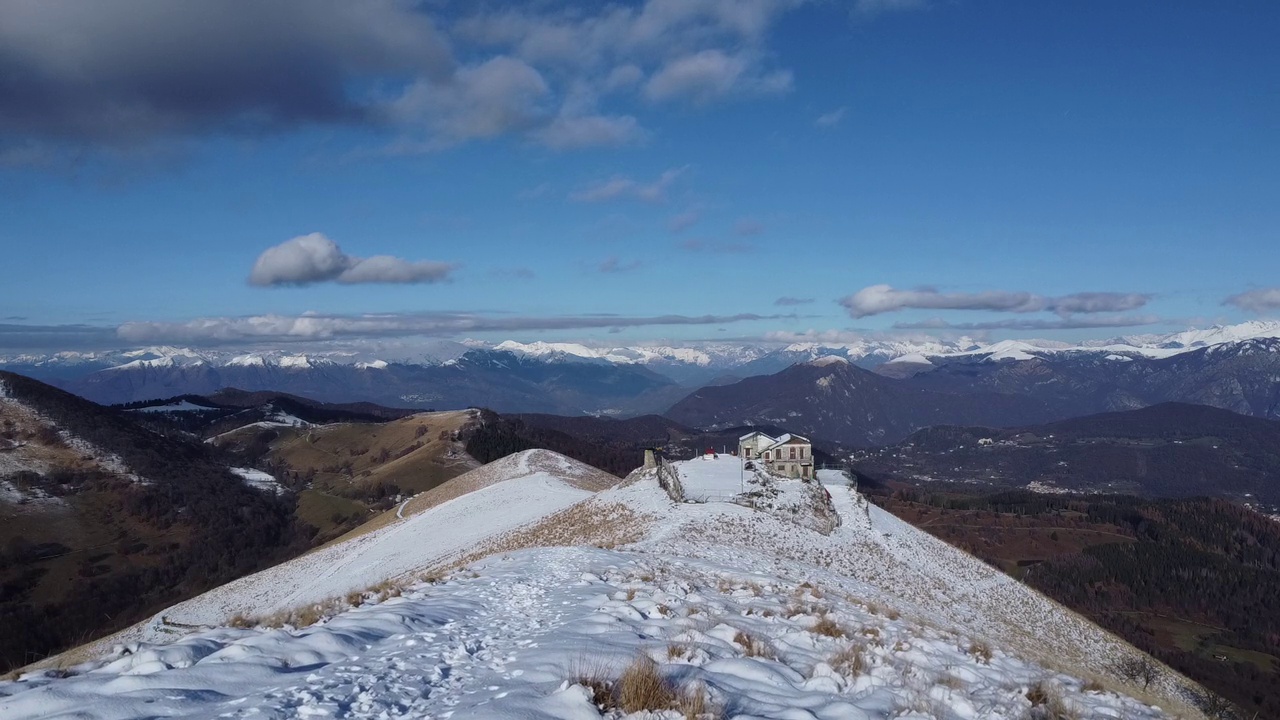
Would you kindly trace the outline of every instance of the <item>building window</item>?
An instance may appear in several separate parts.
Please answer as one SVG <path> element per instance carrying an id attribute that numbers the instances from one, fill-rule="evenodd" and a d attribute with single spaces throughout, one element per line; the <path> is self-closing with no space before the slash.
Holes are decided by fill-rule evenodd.
<path id="1" fill-rule="evenodd" d="M 796 460 L 796 448 L 791 446 L 790 451 L 790 459 L 794 460 L 795 458 Z"/>

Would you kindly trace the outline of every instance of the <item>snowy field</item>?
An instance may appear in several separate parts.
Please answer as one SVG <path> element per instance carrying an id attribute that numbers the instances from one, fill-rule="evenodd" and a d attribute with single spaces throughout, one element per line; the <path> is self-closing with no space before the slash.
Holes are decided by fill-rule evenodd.
<path id="1" fill-rule="evenodd" d="M 640 657 L 650 658 L 673 689 L 699 693 L 726 717 L 834 720 L 869 718 L 1022 718 L 1032 705 L 1026 694 L 1038 686 L 1060 697 L 1084 718 L 1158 718 L 1160 711 L 1106 691 L 1084 692 L 1081 680 L 1053 673 L 993 649 L 989 658 L 969 637 L 913 624 L 823 587 L 707 563 L 585 548 L 527 550 L 484 561 L 442 583 L 416 585 L 401 597 L 351 610 L 322 624 L 298 631 L 222 629 L 197 634 L 166 646 L 121 650 L 98 668 L 65 680 L 32 679 L 14 696 L 0 699 L 0 715 L 8 720 L 65 717 L 106 720 L 147 717 L 293 718 L 298 717 L 595 720 L 603 716 L 579 678 L 614 677 Z M 665 716 L 636 713 L 635 719 Z"/>
<path id="2" fill-rule="evenodd" d="M 113 640 L 158 642 L 172 637 L 176 626 L 218 626 L 234 616 L 259 617 L 343 596 L 426 567 L 441 564 L 473 549 L 478 542 L 535 521 L 592 495 L 555 476 L 513 462 L 511 478 L 499 484 L 483 488 L 344 543 L 322 548 L 270 569 L 240 579 L 167 609 L 147 624 L 136 626 Z M 527 474 L 517 474 L 523 466 Z"/>
<path id="3" fill-rule="evenodd" d="M 266 472 L 251 468 L 247 468 L 231 467 L 231 472 L 239 477 L 248 485 L 257 489 L 270 492 L 274 494 L 280 493 L 283 489 L 275 477 Z"/>
<path id="4" fill-rule="evenodd" d="M 508 477 L 375 531 L 231 584 L 164 612 L 170 622 L 209 626 L 175 640 L 153 622 L 102 645 L 104 656 L 63 670 L 34 672 L 0 686 L 0 717 L 5 720 L 162 718 L 472 718 L 552 720 L 719 718 L 797 720 L 896 718 L 948 720 L 1020 720 L 1040 717 L 1115 718 L 1200 717 L 1187 709 L 1164 711 L 1120 693 L 1136 693 L 1103 671 L 1133 649 L 991 568 L 865 503 L 838 473 L 820 475 L 843 522 L 829 536 L 741 505 L 720 502 L 673 504 L 648 473 L 601 493 L 591 493 L 545 469 L 558 465 L 569 475 L 576 464 L 540 450 L 495 463 Z M 380 601 L 373 591 L 355 597 L 356 606 L 303 628 L 225 627 L 231 614 L 293 607 L 345 594 L 397 576 L 407 578 L 403 595 Z M 737 488 L 737 459 L 728 462 L 695 460 L 678 465 L 683 477 L 708 491 Z M 656 671 L 662 694 L 642 711 L 620 705 L 628 667 Z M 494 552 L 429 584 L 416 576 L 461 555 Z M 621 506 L 632 512 L 627 541 L 620 541 L 602 515 Z M 546 523 L 559 524 L 573 546 L 546 548 Z M 1167 692 L 1172 675 L 1152 688 Z"/>
<path id="5" fill-rule="evenodd" d="M 184 399 L 179 401 L 160 405 L 154 405 L 131 409 L 130 412 L 156 413 L 159 412 L 189 412 L 208 411 L 216 408 L 214 408 L 196 404 Z"/>
<path id="6" fill-rule="evenodd" d="M 706 498 L 713 501 L 726 500 L 745 491 L 745 479 L 754 474 L 750 471 L 743 471 L 743 464 L 737 456 L 721 454 L 712 459 L 700 458 L 673 464 L 679 474 L 686 494 L 690 498 Z"/>

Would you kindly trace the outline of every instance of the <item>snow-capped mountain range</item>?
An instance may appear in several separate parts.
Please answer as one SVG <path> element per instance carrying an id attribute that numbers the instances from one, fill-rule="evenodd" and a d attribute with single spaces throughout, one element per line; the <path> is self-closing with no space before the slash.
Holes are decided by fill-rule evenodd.
<path id="1" fill-rule="evenodd" d="M 375 352 L 344 349 L 299 353 L 273 349 L 252 351 L 197 349 L 168 346 L 153 346 L 126 350 L 0 355 L 0 366 L 78 369 L 129 369 L 145 367 L 179 367 L 207 365 L 213 367 L 272 367 L 302 369 L 345 364 L 364 369 L 384 369 L 388 364 L 441 365 L 452 363 L 473 350 L 493 350 L 549 362 L 604 363 L 648 366 L 665 375 L 664 368 L 682 367 L 714 372 L 779 365 L 776 369 L 826 356 L 839 356 L 866 368 L 892 361 L 908 362 L 937 357 L 988 356 L 994 360 L 1027 358 L 1067 352 L 1086 352 L 1161 358 L 1206 347 L 1260 338 L 1280 338 L 1280 321 L 1256 321 L 1162 334 L 1141 334 L 1072 343 L 1040 339 L 1022 339 L 988 342 L 970 338 L 863 339 L 851 342 L 810 342 L 762 344 L 695 343 L 684 346 L 665 345 L 593 346 L 577 343 L 508 340 L 495 343 L 474 340 L 431 342 L 412 354 L 400 352 L 380 358 Z"/>
<path id="2" fill-rule="evenodd" d="M 970 338 L 864 339 L 841 343 L 649 345 L 598 347 L 574 343 L 530 342 L 435 341 L 385 354 L 374 348 L 325 347 L 302 351 L 273 349 L 200 349 L 160 346 L 114 351 L 0 357 L 0 368 L 41 379 L 100 403 L 122 403 L 192 394 L 210 394 L 224 388 L 286 392 L 326 402 L 368 401 L 393 407 L 453 409 L 482 405 L 503 412 L 626 415 L 662 413 L 699 388 L 732 384 L 745 378 L 774 375 L 794 365 L 836 357 L 862 369 L 950 394 L 973 384 L 973 363 L 993 370 L 1042 362 L 1070 372 L 1072 387 L 1084 372 L 1093 384 L 1111 382 L 1115 363 L 1129 364 L 1130 375 L 1146 376 L 1146 363 L 1178 364 L 1156 369 L 1180 388 L 1172 395 L 1164 391 L 1151 397 L 1209 404 L 1271 417 L 1278 411 L 1207 390 L 1229 386 L 1249 387 L 1248 396 L 1265 396 L 1280 344 L 1280 322 L 1254 322 L 1160 335 L 1138 335 L 1071 344 L 1039 339 L 984 342 Z M 1022 382 L 993 374 L 989 391 L 1023 393 Z M 1210 351 L 1220 354 L 1215 362 L 1174 363 L 1177 358 L 1194 359 Z M 1240 357 L 1229 363 L 1221 352 Z"/>

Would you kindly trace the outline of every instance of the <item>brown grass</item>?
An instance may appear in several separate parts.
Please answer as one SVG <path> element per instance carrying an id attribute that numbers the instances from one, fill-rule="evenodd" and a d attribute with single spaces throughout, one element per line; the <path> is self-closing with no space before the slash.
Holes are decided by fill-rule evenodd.
<path id="1" fill-rule="evenodd" d="M 613 693 L 613 682 L 609 666 L 600 662 L 579 661 L 572 672 L 571 682 L 583 686 L 591 692 L 593 704 L 601 710 L 608 710 L 614 706 Z"/>
<path id="2" fill-rule="evenodd" d="M 743 647 L 743 655 L 747 657 L 760 657 L 768 659 L 773 659 L 775 655 L 771 647 L 764 642 L 755 638 L 743 630 L 739 630 L 735 633 L 734 642 Z"/>
<path id="3" fill-rule="evenodd" d="M 977 661 L 989 665 L 993 656 L 993 650 L 989 643 L 979 640 L 973 641 L 968 649 L 968 653 Z"/>
<path id="4" fill-rule="evenodd" d="M 847 636 L 846 630 L 834 620 L 827 615 L 823 615 L 814 626 L 810 628 L 810 632 L 820 635 L 833 638 L 842 638 Z"/>
<path id="5" fill-rule="evenodd" d="M 858 644 L 850 644 L 829 659 L 828 664 L 836 671 L 848 677 L 856 677 L 862 675 L 867 666 L 865 646 Z"/>
<path id="6" fill-rule="evenodd" d="M 1054 684 L 1041 681 L 1027 691 L 1026 696 L 1032 705 L 1032 712 L 1027 716 L 1039 720 L 1081 720 L 1082 716 L 1078 707 L 1064 696 L 1060 688 Z"/>
<path id="7" fill-rule="evenodd" d="M 646 656 L 639 656 L 622 672 L 615 689 L 618 709 L 626 713 L 631 713 L 648 710 L 672 709 L 675 705 L 679 695 L 668 681 L 662 677 L 655 662 Z"/>
<path id="8" fill-rule="evenodd" d="M 571 681 L 586 688 L 591 692 L 593 704 L 603 712 L 618 711 L 629 714 L 638 712 L 672 710 L 681 713 L 686 720 L 721 720 L 724 716 L 723 710 L 713 703 L 704 684 L 699 681 L 681 689 L 662 676 L 656 663 L 644 653 L 636 657 L 615 681 L 608 665 L 597 662 L 579 662 Z M 668 645 L 668 655 L 679 645 Z"/>

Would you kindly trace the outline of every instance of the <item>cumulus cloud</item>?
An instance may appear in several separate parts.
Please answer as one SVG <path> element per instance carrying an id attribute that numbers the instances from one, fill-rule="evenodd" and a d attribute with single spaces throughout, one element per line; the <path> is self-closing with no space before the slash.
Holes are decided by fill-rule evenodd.
<path id="1" fill-rule="evenodd" d="M 422 79 L 410 85 L 401 96 L 388 106 L 386 113 L 398 124 L 406 126 L 423 125 L 428 132 L 423 147 L 445 146 L 473 139 L 487 138 L 533 128 L 548 111 L 541 104 L 551 90 L 539 71 L 519 59 L 499 56 L 478 65 L 462 68 L 446 83 Z M 400 148 L 413 147 L 412 143 L 401 143 Z"/>
<path id="2" fill-rule="evenodd" d="M 1230 296 L 1223 301 L 1223 305 L 1230 305 L 1254 313 L 1268 313 L 1280 310 L 1280 288 L 1258 288 Z"/>
<path id="3" fill-rule="evenodd" d="M 606 146 L 615 146 L 629 144 L 643 139 L 646 135 L 635 117 L 629 115 L 609 116 L 596 114 L 584 115 L 560 114 L 545 127 L 537 131 L 534 136 L 550 148 L 560 150 Z"/>
<path id="4" fill-rule="evenodd" d="M 368 105 L 353 98 L 346 88 L 357 79 L 398 73 L 440 79 L 454 72 L 448 44 L 429 17 L 396 0 L 375 0 L 353 3 L 342 0 L 192 0 L 177 4 L 161 0 L 121 0 L 111 3 L 82 3 L 75 0 L 11 0 L 4 4 L 4 22 L 0 24 L 0 56 L 5 78 L 0 84 L 0 135 L 111 143 L 134 142 L 164 134 L 273 131 L 313 123 L 351 123 L 371 120 Z"/>
<path id="5" fill-rule="evenodd" d="M 738 94 L 747 95 L 781 94 L 791 90 L 793 80 L 790 71 L 780 70 L 764 73 L 759 71 L 752 60 L 744 54 L 729 54 L 718 49 L 708 49 L 669 61 L 650 78 L 644 88 L 645 97 L 653 101 L 686 100 L 695 104 L 704 105 Z"/>
<path id="6" fill-rule="evenodd" d="M 642 183 L 623 175 L 616 175 L 606 180 L 595 183 L 577 191 L 570 193 L 569 199 L 575 202 L 596 203 L 621 199 L 634 199 L 650 203 L 658 203 L 666 200 L 669 187 L 688 170 L 688 166 L 667 170 L 651 183 Z"/>
<path id="7" fill-rule="evenodd" d="M 182 322 L 127 322 L 116 329 L 117 339 L 130 343 L 180 343 L 196 345 L 211 345 L 250 342 L 301 342 L 349 338 L 408 337 L 415 336 L 452 337 L 481 332 L 509 332 L 661 326 L 716 325 L 748 321 L 782 319 L 789 316 L 745 314 L 688 316 L 684 315 L 630 316 L 608 314 L 540 317 L 496 316 L 467 313 L 328 315 L 310 313 L 301 315 L 260 315 L 244 317 L 211 317 Z"/>
<path id="8" fill-rule="evenodd" d="M 800 298 L 787 296 L 783 296 L 774 301 L 774 306 L 794 306 L 814 303 L 816 301 L 811 298 Z"/>
<path id="9" fill-rule="evenodd" d="M 412 261 L 385 255 L 361 258 L 346 254 L 334 241 L 319 232 L 293 238 L 264 251 L 256 260 L 249 276 L 250 284 L 263 287 L 290 285 L 306 285 L 330 281 L 346 284 L 385 283 L 435 283 L 447 280 L 457 267 L 449 263 L 429 261 Z"/>
<path id="10" fill-rule="evenodd" d="M 1047 309 L 1062 315 L 1101 313 L 1131 311 L 1145 306 L 1151 298 L 1150 294 L 1106 292 L 1082 292 L 1049 299 Z"/>
<path id="11" fill-rule="evenodd" d="M 840 107 L 832 111 L 821 115 L 815 121 L 815 125 L 821 128 L 832 128 L 839 124 L 842 120 L 846 113 L 846 107 Z"/>
<path id="12" fill-rule="evenodd" d="M 1142 316 L 1072 317 L 1053 319 L 1010 319 L 980 322 L 968 322 L 954 323 L 938 318 L 915 322 L 898 322 L 893 325 L 893 329 L 910 330 L 950 330 L 971 331 L 994 330 L 1018 330 L 1027 331 L 1138 327 L 1166 323 L 1165 319 L 1155 316 L 1146 315 Z"/>
<path id="13" fill-rule="evenodd" d="M 1152 296 L 1138 293 L 1097 292 L 1076 293 L 1058 297 L 1049 297 L 1022 291 L 986 291 L 975 293 L 944 293 L 932 288 L 905 290 L 883 284 L 866 287 L 838 301 L 855 318 L 859 318 L 911 309 L 962 310 L 979 310 L 1016 313 L 1053 312 L 1062 316 L 1135 310 L 1146 305 Z"/>
<path id="14" fill-rule="evenodd" d="M 507 134 L 559 151 L 642 142 L 648 134 L 635 117 L 619 110 L 641 99 L 705 104 L 731 98 L 776 95 L 792 88 L 791 72 L 772 63 L 768 31 L 802 0 L 659 0 L 602 4 L 444 5 L 398 0 L 185 0 L 119 0 L 110 4 L 57 0 L 5 0 L 0 35 L 0 163 L 48 163 L 51 147 L 138 150 L 174 139 L 297 131 L 308 126 L 360 126 L 394 138 L 381 150 L 393 153 L 428 152 Z"/>

